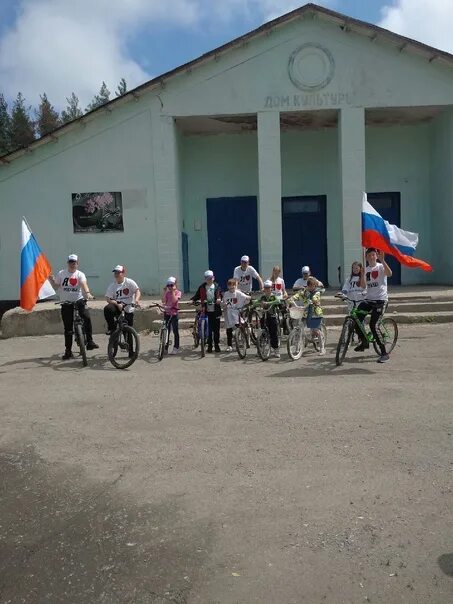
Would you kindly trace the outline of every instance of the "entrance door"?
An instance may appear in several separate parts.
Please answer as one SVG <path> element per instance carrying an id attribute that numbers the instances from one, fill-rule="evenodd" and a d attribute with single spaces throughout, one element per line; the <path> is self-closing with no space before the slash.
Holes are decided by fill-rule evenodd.
<path id="1" fill-rule="evenodd" d="M 225 289 L 227 280 L 233 276 L 234 268 L 239 265 L 241 256 L 245 254 L 249 256 L 252 265 L 259 271 L 258 239 L 257 202 L 257 197 L 236 197 L 232 198 L 223 198 L 207 199 L 207 222 L 208 236 L 209 268 L 214 271 L 216 279 L 222 288 Z"/>
<path id="2" fill-rule="evenodd" d="M 306 265 L 310 266 L 312 274 L 327 285 L 327 236 L 326 213 L 326 196 L 304 196 L 282 198 L 283 261 L 283 273 L 287 287 L 291 287 L 297 278 L 301 277 L 301 266 Z"/>
<path id="3" fill-rule="evenodd" d="M 390 193 L 368 193 L 367 196 L 369 202 L 380 215 L 391 224 L 401 227 L 400 204 L 400 192 L 392 192 Z M 401 264 L 393 257 L 387 254 L 386 260 L 392 271 L 392 277 L 387 280 L 389 284 L 397 285 L 401 284 Z"/>

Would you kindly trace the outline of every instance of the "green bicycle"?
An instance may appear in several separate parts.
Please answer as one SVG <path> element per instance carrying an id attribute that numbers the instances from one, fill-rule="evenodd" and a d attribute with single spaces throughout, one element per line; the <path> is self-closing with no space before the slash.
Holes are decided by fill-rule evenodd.
<path id="1" fill-rule="evenodd" d="M 368 314 L 368 311 L 364 311 L 357 309 L 359 302 L 352 300 L 346 296 L 340 294 L 335 296 L 352 304 L 351 307 L 344 321 L 336 352 L 336 365 L 340 366 L 343 362 L 349 347 L 355 331 L 360 331 L 373 346 L 377 354 L 380 355 L 380 349 L 371 331 L 365 327 L 361 320 Z M 398 338 L 398 326 L 395 320 L 387 317 L 381 317 L 376 327 L 386 348 L 388 354 L 395 348 Z"/>

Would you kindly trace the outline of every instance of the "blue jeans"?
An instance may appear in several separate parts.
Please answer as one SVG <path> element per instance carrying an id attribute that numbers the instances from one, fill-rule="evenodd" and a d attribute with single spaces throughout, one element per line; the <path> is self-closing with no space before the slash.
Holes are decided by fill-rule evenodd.
<path id="1" fill-rule="evenodd" d="M 180 342 L 179 331 L 179 319 L 178 315 L 172 315 L 165 314 L 164 317 L 169 331 L 173 330 L 174 336 L 174 348 L 179 349 Z"/>

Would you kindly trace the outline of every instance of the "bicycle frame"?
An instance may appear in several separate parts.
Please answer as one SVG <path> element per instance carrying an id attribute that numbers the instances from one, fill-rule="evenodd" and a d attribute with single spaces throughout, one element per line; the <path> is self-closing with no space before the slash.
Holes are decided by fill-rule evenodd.
<path id="1" fill-rule="evenodd" d="M 371 331 L 367 330 L 364 324 L 360 319 L 360 317 L 365 318 L 369 313 L 369 311 L 365 311 L 358 309 L 359 302 L 343 296 L 342 300 L 347 300 L 354 305 L 349 311 L 347 316 L 351 318 L 354 322 L 357 327 L 367 340 L 370 343 L 374 343 L 375 339 Z M 384 316 L 384 312 L 378 322 L 377 327 L 381 323 Z"/>

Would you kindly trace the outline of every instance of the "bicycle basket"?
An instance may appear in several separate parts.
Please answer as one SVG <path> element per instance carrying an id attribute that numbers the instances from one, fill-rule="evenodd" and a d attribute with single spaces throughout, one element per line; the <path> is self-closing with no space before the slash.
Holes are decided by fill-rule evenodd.
<path id="1" fill-rule="evenodd" d="M 303 318 L 304 314 L 304 307 L 292 306 L 289 309 L 289 313 L 291 318 L 294 319 L 299 320 Z"/>

